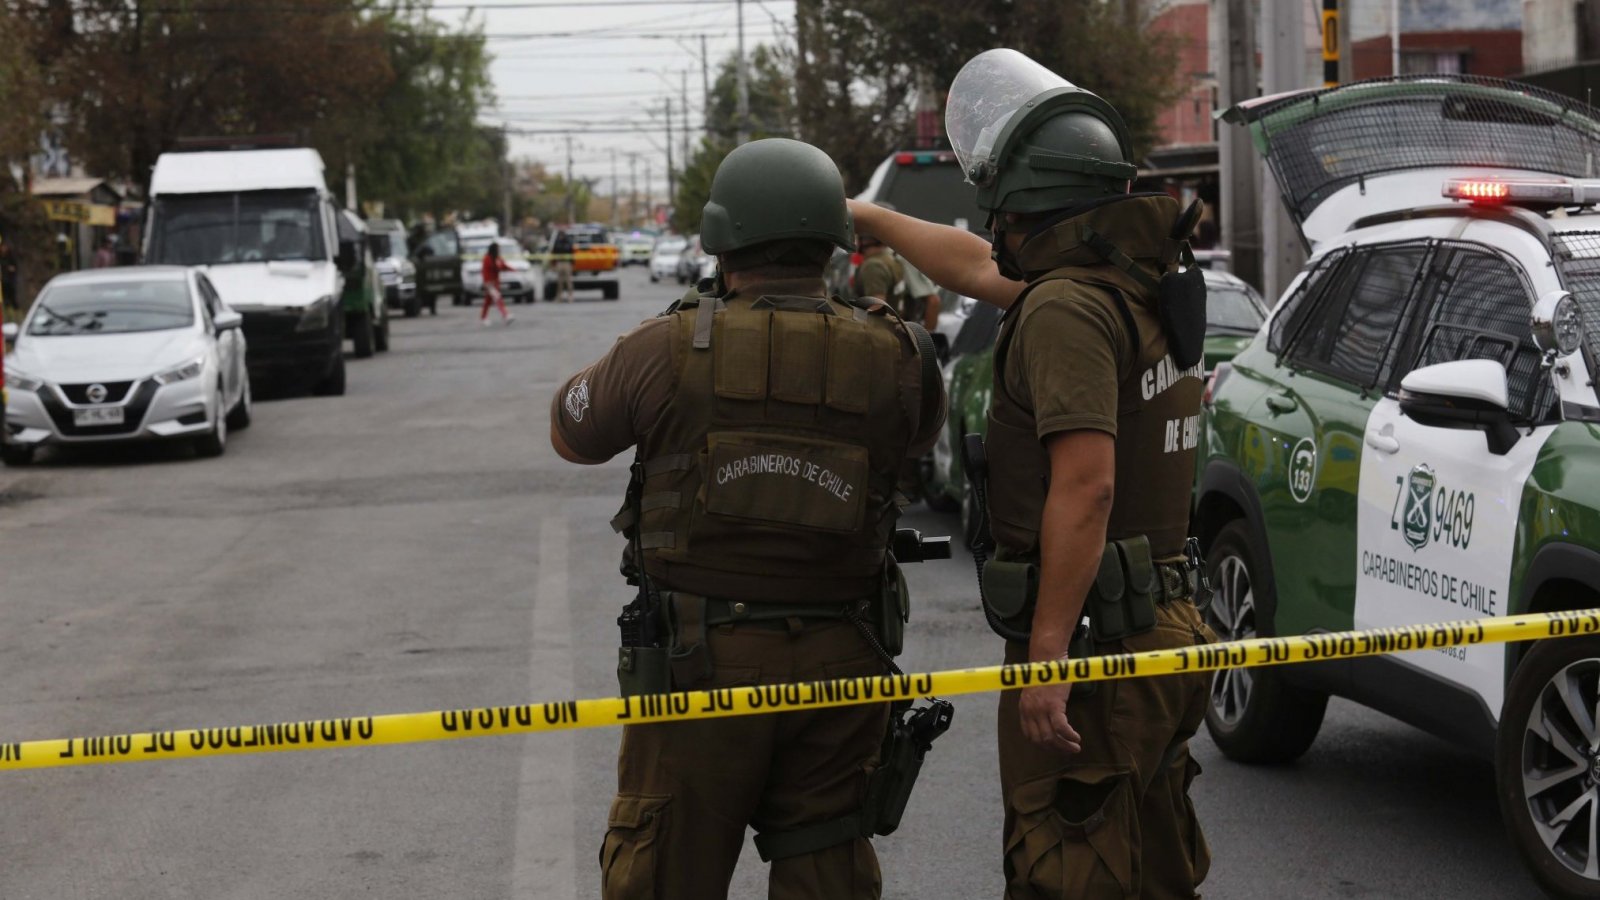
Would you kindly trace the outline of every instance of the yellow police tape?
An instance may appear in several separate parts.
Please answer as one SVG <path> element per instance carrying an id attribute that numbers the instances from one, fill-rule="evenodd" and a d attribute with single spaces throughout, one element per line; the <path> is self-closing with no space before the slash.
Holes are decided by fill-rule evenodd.
<path id="1" fill-rule="evenodd" d="M 891 675 L 618 698 L 608 698 L 401 714 L 0 744 L 0 770 L 40 768 L 253 753 L 356 747 L 769 713 L 870 703 L 932 695 L 951 696 L 1062 682 L 1085 682 L 1321 661 L 1458 646 L 1600 634 L 1600 610 L 1581 610 L 1288 637 L 1263 638 L 1193 647 L 1083 658 L 1060 662 L 1011 665 L 896 676 Z"/>

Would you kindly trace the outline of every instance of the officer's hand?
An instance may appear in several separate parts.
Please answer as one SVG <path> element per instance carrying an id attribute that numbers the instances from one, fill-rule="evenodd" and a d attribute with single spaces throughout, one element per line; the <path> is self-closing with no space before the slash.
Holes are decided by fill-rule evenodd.
<path id="1" fill-rule="evenodd" d="M 1064 683 L 1023 689 L 1019 702 L 1019 714 L 1023 733 L 1032 742 L 1072 756 L 1082 749 L 1082 739 L 1066 718 L 1066 709 L 1072 684 Z"/>

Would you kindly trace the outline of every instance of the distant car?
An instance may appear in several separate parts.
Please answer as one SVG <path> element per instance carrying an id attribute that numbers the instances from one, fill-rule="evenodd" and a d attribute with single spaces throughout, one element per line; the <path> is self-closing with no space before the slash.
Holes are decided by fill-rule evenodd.
<path id="1" fill-rule="evenodd" d="M 228 433 L 250 424 L 252 400 L 241 314 L 228 307 L 200 269 L 154 266 L 94 270 L 57 276 L 46 285 L 17 332 L 4 377 L 9 400 L 0 434 L 0 461 L 13 467 L 30 463 L 40 446 L 140 440 L 190 439 L 199 456 L 219 456 L 225 451 Z"/>
<path id="2" fill-rule="evenodd" d="M 653 253 L 655 242 L 655 235 L 640 231 L 632 231 L 620 237 L 617 241 L 620 253 L 620 261 L 623 266 L 636 265 L 648 265 Z"/>
<path id="3" fill-rule="evenodd" d="M 679 261 L 688 244 L 687 238 L 677 235 L 664 235 L 656 241 L 648 264 L 649 279 L 653 284 L 665 278 L 676 278 Z"/>
<path id="4" fill-rule="evenodd" d="M 494 238 L 492 242 L 498 244 L 501 257 L 511 269 L 500 274 L 503 298 L 514 303 L 530 302 L 534 299 L 537 274 L 523 247 L 511 238 Z M 464 293 L 472 298 L 481 299 L 484 293 L 482 282 L 482 264 L 491 240 L 470 240 L 463 243 L 462 266 L 462 280 Z"/>
<path id="5" fill-rule="evenodd" d="M 564 227 L 573 244 L 573 290 L 600 289 L 605 300 L 618 300 L 620 285 L 616 274 L 619 258 L 619 251 L 610 234 L 604 227 L 596 225 L 573 225 Z M 556 266 L 546 264 L 543 268 L 543 295 L 545 300 L 554 300 L 558 289 Z M 553 233 L 542 249 L 542 254 L 547 258 L 554 240 Z"/>
<path id="6" fill-rule="evenodd" d="M 679 284 L 684 285 L 693 283 L 700 277 L 701 263 L 706 255 L 701 248 L 699 235 L 692 235 L 687 238 L 686 246 L 680 254 L 675 272 L 675 276 Z"/>
<path id="7" fill-rule="evenodd" d="M 1204 368 L 1207 375 L 1221 362 L 1229 361 L 1249 344 L 1268 317 L 1268 310 L 1261 296 L 1248 283 L 1224 270 L 1212 269 L 1205 272 L 1207 291 L 1207 329 L 1204 351 Z"/>
<path id="8" fill-rule="evenodd" d="M 368 223 L 368 241 L 384 293 L 384 302 L 390 310 L 402 310 L 407 318 L 419 316 L 422 306 L 417 287 L 417 272 L 407 253 L 406 230 L 402 222 L 390 219 L 370 219 Z"/>
<path id="9" fill-rule="evenodd" d="M 442 296 L 450 297 L 452 305 L 462 305 L 466 302 L 461 279 L 462 271 L 460 259 L 462 239 L 456 228 L 447 226 L 432 232 L 414 249 L 412 255 L 419 276 L 418 293 L 421 306 L 426 307 L 431 314 L 436 314 L 438 298 Z"/>

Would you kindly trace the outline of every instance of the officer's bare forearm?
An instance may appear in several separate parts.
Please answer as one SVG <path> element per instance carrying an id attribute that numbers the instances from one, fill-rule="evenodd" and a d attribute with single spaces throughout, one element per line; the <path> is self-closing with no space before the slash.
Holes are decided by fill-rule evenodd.
<path id="1" fill-rule="evenodd" d="M 1098 572 L 1114 491 L 1114 443 L 1110 435 L 1098 431 L 1082 430 L 1053 435 L 1046 439 L 1051 461 L 1051 481 L 1041 522 L 1041 578 L 1030 643 L 1030 659 L 1037 662 L 1064 658 L 1087 595 Z"/>
<path id="2" fill-rule="evenodd" d="M 1025 285 L 1002 276 L 991 257 L 991 246 L 981 238 L 964 229 L 932 223 L 885 209 L 870 203 L 851 200 L 849 204 L 859 232 L 876 237 L 910 262 L 936 283 L 955 292 L 1003 308 L 1009 308 Z"/>
<path id="3" fill-rule="evenodd" d="M 937 330 L 938 318 L 942 308 L 941 300 L 937 294 L 930 294 L 925 299 L 924 327 L 931 333 Z"/>

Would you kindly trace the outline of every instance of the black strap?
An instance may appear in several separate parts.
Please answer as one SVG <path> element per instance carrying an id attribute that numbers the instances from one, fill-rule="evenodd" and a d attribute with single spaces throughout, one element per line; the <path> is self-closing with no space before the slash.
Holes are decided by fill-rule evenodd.
<path id="1" fill-rule="evenodd" d="M 921 373 L 921 402 L 918 425 L 919 430 L 924 428 L 939 415 L 942 382 L 936 346 L 931 336 L 922 325 L 908 320 L 902 320 L 916 347 L 920 359 Z"/>
<path id="2" fill-rule="evenodd" d="M 836 819 L 783 832 L 760 832 L 753 839 L 761 860 L 765 862 L 813 853 L 849 841 L 870 835 L 862 834 L 865 829 L 862 815 L 858 812 Z"/>

